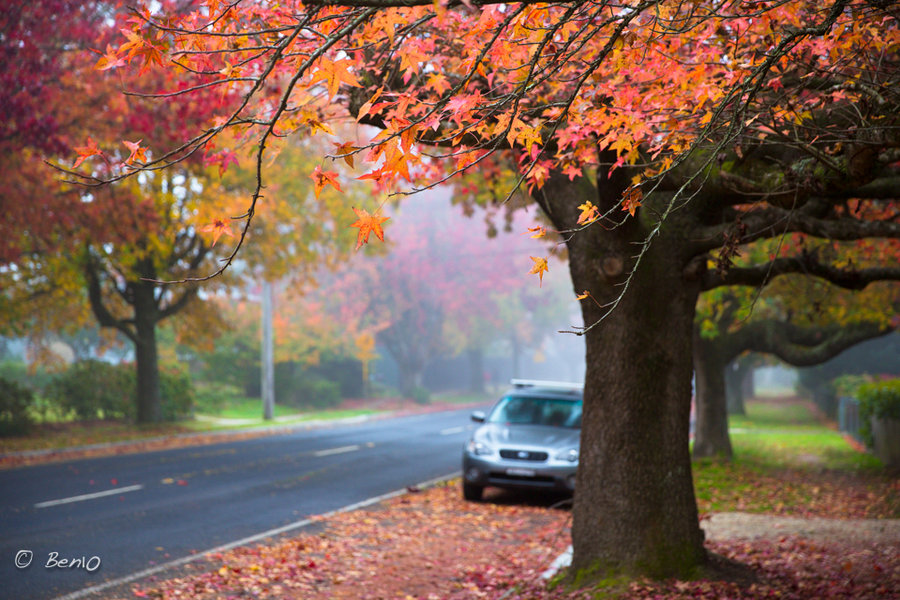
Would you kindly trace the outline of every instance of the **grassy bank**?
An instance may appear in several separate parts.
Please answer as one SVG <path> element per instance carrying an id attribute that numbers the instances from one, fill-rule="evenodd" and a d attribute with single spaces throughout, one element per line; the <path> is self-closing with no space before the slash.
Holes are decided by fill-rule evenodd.
<path id="1" fill-rule="evenodd" d="M 379 398 L 346 400 L 333 408 L 321 409 L 307 409 L 276 404 L 274 412 L 275 421 L 267 421 L 262 418 L 262 405 L 259 398 L 248 398 L 231 389 L 201 387 L 197 392 L 194 418 L 178 422 L 139 426 L 129 422 L 97 420 L 78 421 L 71 414 L 63 415 L 43 411 L 28 435 L 0 438 L 0 454 L 30 451 L 58 450 L 75 447 L 123 442 L 140 442 L 156 438 L 232 431 L 239 433 L 279 426 L 301 425 L 306 422 L 344 419 L 407 410 L 421 410 L 427 407 L 402 398 Z M 449 407 L 488 401 L 487 395 L 463 393 L 433 394 L 430 405 Z"/>
<path id="2" fill-rule="evenodd" d="M 728 511 L 763 512 L 795 516 L 868 517 L 900 517 L 900 490 L 896 479 L 884 471 L 879 460 L 872 455 L 858 451 L 832 426 L 819 418 L 811 404 L 795 398 L 771 398 L 747 403 L 747 416 L 733 416 L 729 421 L 734 461 L 701 460 L 694 463 L 695 488 L 701 513 Z"/>

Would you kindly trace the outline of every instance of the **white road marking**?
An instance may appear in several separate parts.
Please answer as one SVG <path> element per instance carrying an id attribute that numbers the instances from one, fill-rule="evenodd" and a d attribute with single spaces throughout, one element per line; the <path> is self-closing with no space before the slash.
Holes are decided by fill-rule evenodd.
<path id="1" fill-rule="evenodd" d="M 137 491 L 144 488 L 142 484 L 135 485 L 107 490 L 106 491 L 93 493 L 37 503 L 33 506 L 36 508 L 43 508 L 89 500 L 102 497 Z"/>
<path id="2" fill-rule="evenodd" d="M 195 554 L 152 567 L 114 580 L 110 580 L 103 583 L 58 597 L 54 600 L 78 600 L 92 595 L 107 589 L 132 582 L 172 568 L 182 566 L 205 558 L 212 554 L 218 554 L 240 546 L 251 544 L 290 531 L 301 528 L 328 517 L 362 508 L 408 493 L 408 487 L 351 504 L 323 514 L 314 519 L 305 519 L 277 528 L 266 531 Z M 423 489 L 459 476 L 462 474 L 459 471 L 423 482 L 409 487 Z"/>
<path id="3" fill-rule="evenodd" d="M 451 435 L 464 432 L 465 428 L 461 426 L 459 427 L 448 428 L 440 431 L 440 435 L 444 436 Z"/>
<path id="4" fill-rule="evenodd" d="M 321 457 L 345 453 L 357 451 L 360 449 L 360 445 L 351 445 L 349 446 L 339 447 L 330 449 L 322 450 L 314 452 L 314 457 Z"/>

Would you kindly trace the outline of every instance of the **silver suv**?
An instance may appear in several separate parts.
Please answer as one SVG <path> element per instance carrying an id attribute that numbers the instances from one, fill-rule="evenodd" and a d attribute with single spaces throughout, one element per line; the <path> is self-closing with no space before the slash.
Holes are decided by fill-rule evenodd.
<path id="1" fill-rule="evenodd" d="M 481 424 L 464 446 L 462 461 L 463 479 L 462 486 L 464 499 L 476 501 L 481 499 L 485 487 L 539 489 L 573 492 L 579 452 L 583 386 L 578 384 L 529 380 L 512 380 L 512 387 L 495 405 L 487 415 L 479 411 L 472 414 L 472 420 Z"/>

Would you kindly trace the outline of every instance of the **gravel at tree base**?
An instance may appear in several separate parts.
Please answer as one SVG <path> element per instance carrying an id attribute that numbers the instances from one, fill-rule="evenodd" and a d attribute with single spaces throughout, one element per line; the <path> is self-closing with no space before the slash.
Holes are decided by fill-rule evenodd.
<path id="1" fill-rule="evenodd" d="M 702 520 L 701 525 L 706 533 L 706 540 L 713 541 L 747 539 L 777 539 L 789 536 L 797 536 L 827 542 L 873 542 L 900 545 L 900 519 L 852 519 L 806 518 L 739 512 L 712 513 Z"/>

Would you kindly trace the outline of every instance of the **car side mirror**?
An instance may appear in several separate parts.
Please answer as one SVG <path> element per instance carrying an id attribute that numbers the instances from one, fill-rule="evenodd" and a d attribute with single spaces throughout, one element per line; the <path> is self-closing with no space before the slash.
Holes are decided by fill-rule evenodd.
<path id="1" fill-rule="evenodd" d="M 471 420 L 478 423 L 482 423 L 485 422 L 486 416 L 484 412 L 480 411 L 474 411 L 471 415 Z"/>

